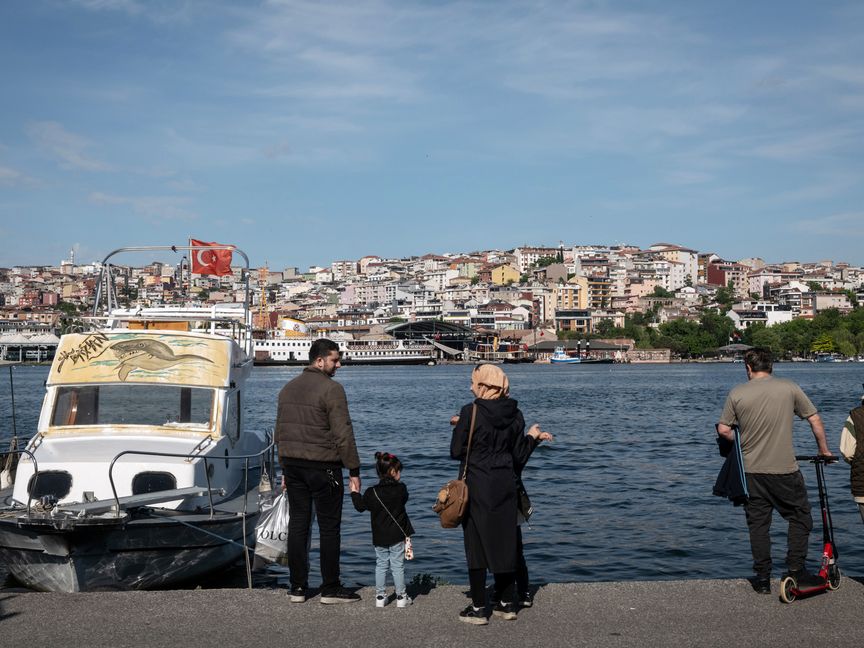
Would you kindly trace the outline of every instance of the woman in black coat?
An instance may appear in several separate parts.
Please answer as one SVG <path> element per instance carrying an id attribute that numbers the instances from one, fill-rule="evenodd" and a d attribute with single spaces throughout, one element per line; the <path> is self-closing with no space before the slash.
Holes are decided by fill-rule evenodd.
<path id="1" fill-rule="evenodd" d="M 460 613 L 460 620 L 475 624 L 486 624 L 486 571 L 493 571 L 496 591 L 503 592 L 514 583 L 517 564 L 517 500 L 514 474 L 524 466 L 536 446 L 543 440 L 551 440 L 553 436 L 534 425 L 525 435 L 525 422 L 515 400 L 509 398 L 509 382 L 503 371 L 494 365 L 478 365 L 472 373 L 472 391 L 477 399 L 462 408 L 458 417 L 450 421 L 455 423 L 451 441 L 451 457 L 460 460 L 463 466 L 468 453 L 467 478 L 469 501 L 462 523 L 472 603 Z M 508 619 L 516 619 L 515 604 L 498 601 L 492 614 Z M 469 455 L 468 444 L 473 415 L 475 420 Z"/>

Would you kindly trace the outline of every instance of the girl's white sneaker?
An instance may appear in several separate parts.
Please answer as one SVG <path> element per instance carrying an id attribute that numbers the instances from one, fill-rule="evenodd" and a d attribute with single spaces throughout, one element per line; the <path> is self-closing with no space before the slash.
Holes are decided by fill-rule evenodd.
<path id="1" fill-rule="evenodd" d="M 376 597 L 376 607 L 378 608 L 382 608 L 386 606 L 387 601 L 387 597 L 383 595 L 379 595 L 377 596 Z"/>
<path id="2" fill-rule="evenodd" d="M 396 600 L 397 608 L 404 608 L 412 605 L 413 601 L 407 594 L 398 595 Z"/>

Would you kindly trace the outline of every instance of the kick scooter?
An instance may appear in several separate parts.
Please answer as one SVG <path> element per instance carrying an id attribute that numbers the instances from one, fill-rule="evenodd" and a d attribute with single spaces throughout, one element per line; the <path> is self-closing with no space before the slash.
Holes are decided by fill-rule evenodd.
<path id="1" fill-rule="evenodd" d="M 839 588 L 841 583 L 841 572 L 837 563 L 838 555 L 837 549 L 834 541 L 833 528 L 824 476 L 824 465 L 838 461 L 838 457 L 829 457 L 804 455 L 795 457 L 800 461 L 806 461 L 815 464 L 822 520 L 823 536 L 823 549 L 820 568 L 818 576 L 823 582 L 817 585 L 799 588 L 796 578 L 791 575 L 784 576 L 780 584 L 780 598 L 785 603 L 790 603 L 798 598 L 812 595 L 827 590 L 835 590 Z"/>

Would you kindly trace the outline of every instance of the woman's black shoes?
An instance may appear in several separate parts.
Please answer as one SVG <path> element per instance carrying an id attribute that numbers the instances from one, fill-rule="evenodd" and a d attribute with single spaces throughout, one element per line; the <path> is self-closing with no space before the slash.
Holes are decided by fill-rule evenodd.
<path id="1" fill-rule="evenodd" d="M 517 617 L 517 608 L 515 603 L 504 603 L 500 601 L 493 607 L 493 615 L 506 620 L 515 620 Z"/>

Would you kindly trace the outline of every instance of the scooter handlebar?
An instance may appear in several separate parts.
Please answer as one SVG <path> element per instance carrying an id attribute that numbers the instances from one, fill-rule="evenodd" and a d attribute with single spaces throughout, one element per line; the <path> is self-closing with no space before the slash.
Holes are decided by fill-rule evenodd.
<path id="1" fill-rule="evenodd" d="M 796 455 L 796 460 L 803 461 L 807 461 L 813 463 L 819 463 L 828 464 L 836 462 L 840 459 L 838 456 L 807 455 L 806 455 Z"/>

